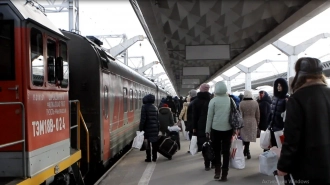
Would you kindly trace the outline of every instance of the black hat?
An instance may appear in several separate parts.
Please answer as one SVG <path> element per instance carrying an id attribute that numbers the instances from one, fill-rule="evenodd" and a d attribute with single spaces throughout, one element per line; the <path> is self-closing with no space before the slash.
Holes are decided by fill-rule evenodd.
<path id="1" fill-rule="evenodd" d="M 307 58 L 303 58 L 300 64 L 300 70 L 297 72 L 299 76 L 311 75 L 316 74 L 314 75 L 321 74 L 322 74 L 323 68 L 323 67 L 320 60 L 319 59 L 306 57 Z"/>

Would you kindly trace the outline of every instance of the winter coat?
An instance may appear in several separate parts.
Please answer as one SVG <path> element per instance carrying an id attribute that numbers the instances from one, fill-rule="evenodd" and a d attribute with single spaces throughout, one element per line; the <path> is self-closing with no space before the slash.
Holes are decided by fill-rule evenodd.
<path id="1" fill-rule="evenodd" d="M 187 116 L 188 128 L 189 126 L 188 130 L 191 134 L 193 131 L 193 115 L 192 111 L 193 107 L 192 109 L 194 102 L 194 101 L 196 98 L 197 97 L 192 97 L 191 99 L 190 97 L 190 102 L 187 109 Z"/>
<path id="2" fill-rule="evenodd" d="M 242 115 L 244 124 L 244 127 L 240 129 L 240 137 L 241 135 L 243 141 L 248 142 L 256 142 L 257 133 L 257 129 L 260 118 L 259 106 L 257 102 L 251 98 L 244 98 L 242 102 L 240 103 L 240 107 L 239 109 Z"/>
<path id="3" fill-rule="evenodd" d="M 270 114 L 272 101 L 270 97 L 267 92 L 264 91 L 263 94 L 265 95 L 258 101 L 259 105 L 260 115 L 259 129 L 264 131 L 266 130 L 268 126 L 268 122 L 267 120 Z"/>
<path id="4" fill-rule="evenodd" d="M 214 93 L 215 91 L 215 96 L 210 102 L 208 106 L 207 121 L 205 133 L 209 133 L 211 132 L 211 128 L 215 130 L 222 131 L 227 131 L 232 129 L 232 128 L 229 122 L 230 110 L 231 101 L 227 94 L 227 89 L 226 85 L 222 82 L 219 82 L 215 84 L 215 88 Z"/>
<path id="5" fill-rule="evenodd" d="M 275 80 L 274 85 L 274 95 L 271 106 L 271 113 L 268 120 L 269 127 L 270 127 L 273 132 L 283 130 L 284 126 L 283 117 L 281 116 L 284 111 L 285 113 L 286 107 L 286 96 L 288 92 L 288 85 L 285 79 L 281 78 L 279 78 Z M 280 93 L 277 89 L 277 84 L 280 83 L 282 87 L 282 91 Z"/>
<path id="6" fill-rule="evenodd" d="M 289 99 L 287 103 L 286 118 L 284 128 L 284 142 L 282 146 L 281 154 L 278 163 L 277 168 L 284 172 L 291 173 L 295 180 L 304 179 L 309 180 L 310 183 L 319 184 L 330 183 L 330 113 L 330 88 L 324 84 L 318 83 L 307 83 L 300 89 L 295 91 L 293 95 Z"/>
<path id="7" fill-rule="evenodd" d="M 180 120 L 187 121 L 187 111 L 189 103 L 190 102 L 184 102 L 183 105 L 183 107 L 180 113 L 179 118 Z"/>
<path id="8" fill-rule="evenodd" d="M 200 151 L 202 150 L 202 146 L 206 140 L 207 140 L 205 131 L 206 129 L 206 125 L 208 109 L 208 105 L 210 100 L 210 93 L 208 92 L 199 92 L 197 93 L 197 97 L 194 101 L 192 109 L 193 121 L 193 129 L 197 130 L 196 131 L 197 141 L 198 147 L 198 151 Z"/>
<path id="9" fill-rule="evenodd" d="M 176 111 L 176 107 L 173 101 L 171 96 L 167 96 L 166 103 L 169 107 L 174 115 L 175 112 L 176 114 L 177 109 Z"/>
<path id="10" fill-rule="evenodd" d="M 159 113 L 158 117 L 160 125 L 160 131 L 165 132 L 169 131 L 168 130 L 168 126 L 172 126 L 174 125 L 173 116 L 172 112 L 171 112 L 170 108 L 167 107 L 163 107 L 159 109 Z"/>
<path id="11" fill-rule="evenodd" d="M 147 139 L 151 142 L 157 142 L 158 138 L 159 130 L 158 111 L 157 107 L 152 104 L 155 102 L 155 96 L 150 94 L 147 94 L 143 99 L 143 101 L 144 105 L 142 105 L 141 112 L 140 124 L 139 127 L 140 131 L 144 131 L 145 132 L 144 135 L 145 139 Z"/>

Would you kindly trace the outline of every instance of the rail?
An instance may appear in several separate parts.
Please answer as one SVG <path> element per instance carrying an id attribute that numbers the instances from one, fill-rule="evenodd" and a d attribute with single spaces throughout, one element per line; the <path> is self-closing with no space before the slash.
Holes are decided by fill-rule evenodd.
<path id="1" fill-rule="evenodd" d="M 24 139 L 16 141 L 0 145 L 0 148 L 4 148 L 10 146 L 12 146 L 18 144 L 23 143 L 22 157 L 23 173 L 23 178 L 26 179 L 27 170 L 26 165 L 26 149 L 25 132 L 25 108 L 23 103 L 21 102 L 0 102 L 0 105 L 21 105 L 22 111 L 22 138 Z"/>
<path id="2" fill-rule="evenodd" d="M 87 151 L 87 170 L 86 175 L 89 171 L 90 155 L 90 148 L 89 137 L 89 133 L 88 129 L 81 112 L 80 109 L 80 104 L 79 100 L 71 100 L 69 101 L 70 105 L 70 122 L 71 120 L 71 104 L 74 103 L 76 104 L 77 108 L 77 125 L 70 126 L 70 139 L 71 137 L 71 130 L 75 128 L 77 128 L 77 149 L 80 150 L 80 145 L 81 143 L 80 138 L 81 138 L 80 136 L 81 132 L 80 134 L 81 127 L 80 120 L 82 120 L 83 126 L 86 133 L 86 137 Z"/>

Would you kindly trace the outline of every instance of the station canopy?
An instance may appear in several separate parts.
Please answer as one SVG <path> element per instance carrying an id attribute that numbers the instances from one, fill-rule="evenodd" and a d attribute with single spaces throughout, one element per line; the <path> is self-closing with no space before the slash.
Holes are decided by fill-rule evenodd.
<path id="1" fill-rule="evenodd" d="M 330 4 L 327 0 L 319 0 L 315 1 L 307 0 L 285 0 L 277 1 L 267 0 L 261 1 L 239 0 L 209 0 L 205 1 L 199 0 L 129 0 L 132 5 L 157 55 L 178 95 L 186 95 L 189 90 L 194 88 L 198 88 L 200 84 L 212 82 L 220 75 L 226 73 L 236 73 L 234 66 L 248 58 L 263 48 L 270 50 L 275 48 L 264 48 L 274 42 L 328 8 Z M 273 68 L 277 69 L 276 64 L 273 64 Z M 246 60 L 246 66 L 251 66 Z M 264 74 L 269 67 L 263 70 Z M 229 68 L 232 72 L 227 72 Z"/>

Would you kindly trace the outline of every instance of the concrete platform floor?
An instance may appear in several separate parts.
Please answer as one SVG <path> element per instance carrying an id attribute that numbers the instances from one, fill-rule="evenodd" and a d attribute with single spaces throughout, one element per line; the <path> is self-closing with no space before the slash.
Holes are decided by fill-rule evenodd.
<path id="1" fill-rule="evenodd" d="M 158 153 L 158 158 L 157 162 L 149 162 L 151 163 L 144 162 L 145 156 L 145 152 L 139 151 L 136 149 L 132 149 L 131 152 L 114 167 L 99 184 L 102 185 L 176 185 L 217 185 L 221 184 L 234 185 L 257 185 L 261 184 L 270 185 L 277 185 L 277 183 L 274 176 L 267 176 L 259 173 L 259 165 L 258 156 L 263 151 L 259 146 L 259 140 L 255 143 L 250 143 L 250 148 L 252 157 L 250 160 L 246 160 L 246 165 L 245 169 L 241 170 L 230 168 L 227 182 L 217 181 L 213 179 L 214 173 L 214 169 L 207 171 L 204 170 L 203 158 L 200 152 L 194 156 L 186 152 L 188 151 L 189 141 L 185 140 L 181 132 L 181 149 L 174 155 L 172 160 L 169 160 Z M 283 178 L 280 177 L 281 184 L 283 184 Z"/>

